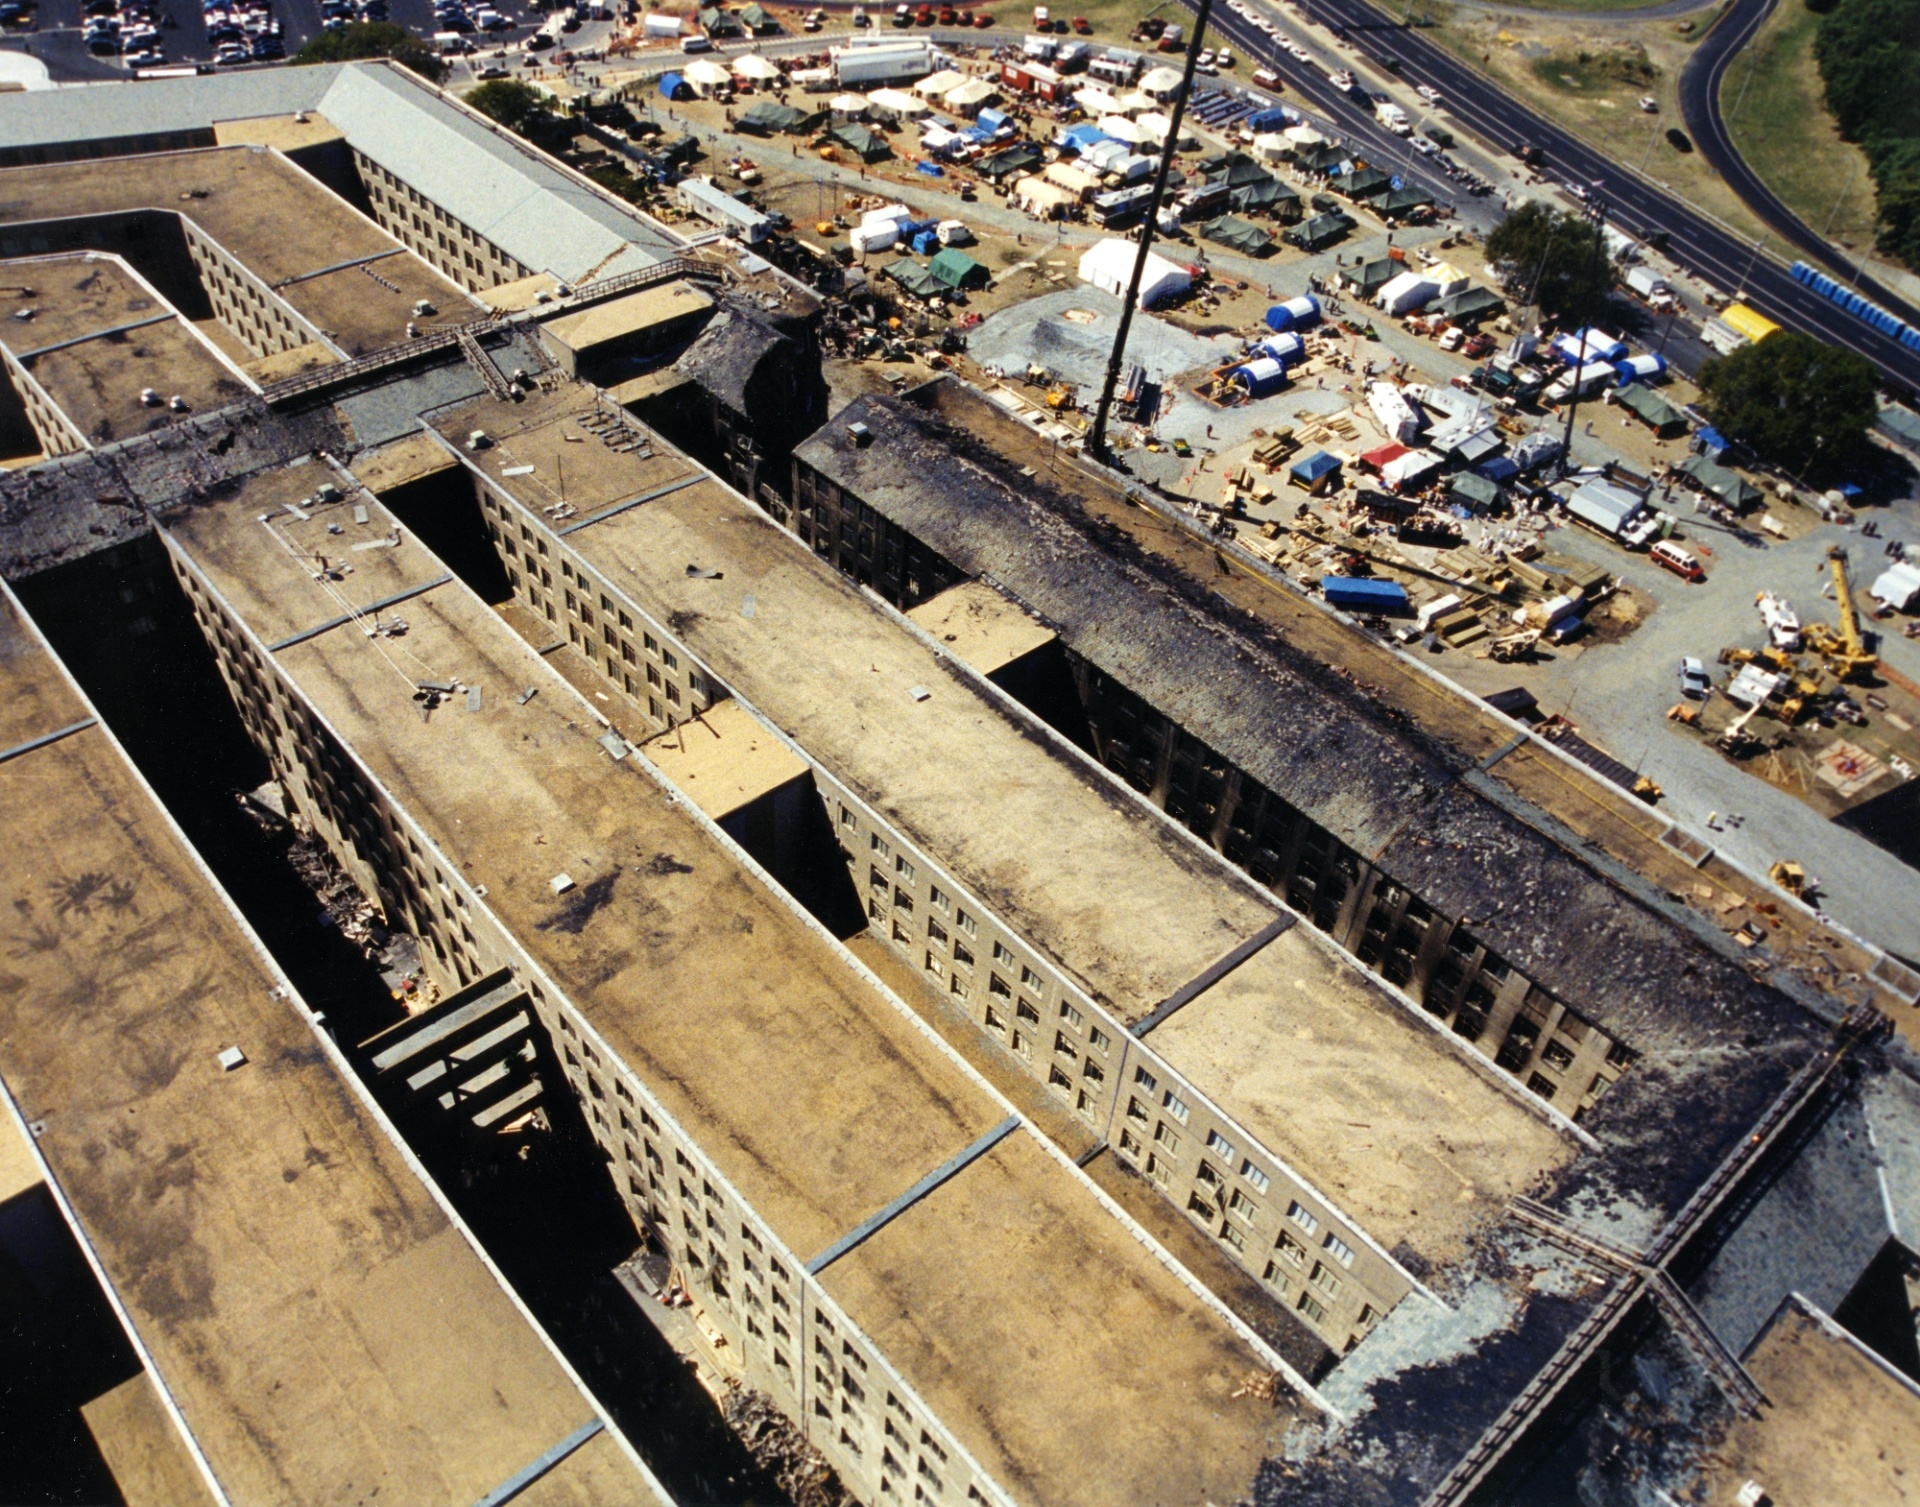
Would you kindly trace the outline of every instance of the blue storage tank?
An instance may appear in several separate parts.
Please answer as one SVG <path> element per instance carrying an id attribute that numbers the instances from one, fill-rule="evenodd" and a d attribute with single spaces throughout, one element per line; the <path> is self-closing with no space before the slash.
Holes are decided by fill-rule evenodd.
<path id="1" fill-rule="evenodd" d="M 1319 581 L 1329 605 L 1352 611 L 1371 613 L 1404 613 L 1409 608 L 1405 590 L 1397 583 L 1373 579 L 1326 576 Z"/>
<path id="2" fill-rule="evenodd" d="M 1313 295 L 1300 295 L 1269 308 L 1265 317 L 1269 329 L 1278 332 L 1307 328 L 1320 321 L 1322 307 Z"/>

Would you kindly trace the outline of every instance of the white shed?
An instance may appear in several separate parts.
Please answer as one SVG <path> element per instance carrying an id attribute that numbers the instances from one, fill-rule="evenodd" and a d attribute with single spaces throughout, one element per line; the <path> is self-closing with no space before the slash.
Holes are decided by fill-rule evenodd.
<path id="1" fill-rule="evenodd" d="M 1080 279 L 1117 297 L 1124 297 L 1139 249 L 1132 241 L 1109 239 L 1100 242 L 1083 254 L 1077 267 Z M 1154 253 L 1149 253 L 1140 286 L 1139 307 L 1147 308 L 1162 299 L 1186 291 L 1192 279 L 1186 269 Z"/>

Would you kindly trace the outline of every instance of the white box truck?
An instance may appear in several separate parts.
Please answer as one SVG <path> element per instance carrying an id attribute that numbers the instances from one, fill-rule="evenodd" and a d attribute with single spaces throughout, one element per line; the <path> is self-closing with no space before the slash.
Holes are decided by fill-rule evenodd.
<path id="1" fill-rule="evenodd" d="M 1411 123 L 1405 111 L 1398 104 L 1383 99 L 1376 104 L 1376 115 L 1381 124 L 1394 134 L 1405 137 L 1411 134 Z"/>

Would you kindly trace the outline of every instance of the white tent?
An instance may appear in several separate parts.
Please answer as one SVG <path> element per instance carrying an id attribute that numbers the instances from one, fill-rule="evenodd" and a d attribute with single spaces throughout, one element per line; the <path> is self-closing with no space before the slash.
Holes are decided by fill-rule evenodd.
<path id="1" fill-rule="evenodd" d="M 789 82 L 802 88 L 804 92 L 815 93 L 825 93 L 831 90 L 835 81 L 834 71 L 828 67 L 793 71 L 789 76 Z"/>
<path id="2" fill-rule="evenodd" d="M 1437 286 L 1424 272 L 1408 271 L 1396 276 L 1381 287 L 1376 298 L 1377 306 L 1392 315 L 1399 315 L 1420 307 L 1439 295 Z"/>
<path id="3" fill-rule="evenodd" d="M 761 82 L 776 80 L 783 76 L 777 65 L 760 54 L 750 53 L 735 58 L 732 63 L 732 72 L 739 77 Z"/>
<path id="4" fill-rule="evenodd" d="M 1142 112 L 1158 110 L 1160 102 L 1152 97 L 1136 90 L 1119 98 L 1117 104 L 1120 113 L 1131 116 L 1136 116 Z"/>
<path id="5" fill-rule="evenodd" d="M 993 84 L 983 79 L 967 79 L 947 92 L 943 101 L 950 109 L 963 110 L 977 107 L 998 96 Z"/>
<path id="6" fill-rule="evenodd" d="M 731 89 L 733 80 L 731 71 L 724 65 L 707 59 L 699 59 L 685 65 L 679 70 L 686 81 L 698 95 L 705 97 L 717 90 Z"/>
<path id="7" fill-rule="evenodd" d="M 1078 272 L 1080 279 L 1119 298 L 1124 298 L 1138 251 L 1137 245 L 1126 240 L 1108 239 L 1098 243 L 1080 258 Z M 1156 254 L 1149 253 L 1140 284 L 1139 306 L 1144 309 L 1163 298 L 1185 291 L 1192 280 L 1184 268 Z"/>
<path id="8" fill-rule="evenodd" d="M 1159 66 L 1148 71 L 1139 82 L 1139 91 L 1160 102 L 1171 101 L 1177 94 L 1181 84 L 1181 72 L 1169 67 Z"/>
<path id="9" fill-rule="evenodd" d="M 1309 124 L 1302 123 L 1288 128 L 1281 134 L 1296 147 L 1309 147 L 1324 144 L 1328 138 L 1321 132 Z"/>
<path id="10" fill-rule="evenodd" d="M 828 108 L 836 123 L 843 123 L 864 118 L 870 105 L 865 95 L 857 93 L 843 93 L 833 97 L 828 103 Z"/>
<path id="11" fill-rule="evenodd" d="M 1280 161 L 1290 156 L 1294 146 L 1283 133 L 1259 133 L 1254 136 L 1252 144 L 1252 154 L 1257 160 L 1270 163 Z"/>
<path id="12" fill-rule="evenodd" d="M 1098 127 L 1101 132 L 1120 141 L 1133 145 L 1139 145 L 1145 141 L 1145 135 L 1135 123 L 1123 115 L 1102 116 L 1098 122 Z"/>
<path id="13" fill-rule="evenodd" d="M 1135 122 L 1145 141 L 1157 144 L 1164 143 L 1173 125 L 1168 116 L 1155 112 L 1141 115 Z M 1197 138 L 1183 125 L 1176 145 L 1179 150 L 1188 150 L 1198 146 Z"/>
<path id="14" fill-rule="evenodd" d="M 1016 181 L 1010 192 L 1009 203 L 1046 218 L 1052 218 L 1057 211 L 1064 211 L 1080 201 L 1076 194 L 1041 177 L 1027 176 Z"/>
<path id="15" fill-rule="evenodd" d="M 1381 482 L 1397 492 L 1442 468 L 1441 458 L 1423 450 L 1411 450 L 1390 461 L 1381 469 Z"/>
<path id="16" fill-rule="evenodd" d="M 647 13 L 643 20 L 643 33 L 649 37 L 673 37 L 679 34 L 681 27 L 681 18 L 676 15 L 670 15 L 662 13 Z"/>
<path id="17" fill-rule="evenodd" d="M 1087 116 L 1095 118 L 1118 112 L 1118 102 L 1112 94 L 1102 88 L 1086 87 L 1076 91 L 1073 97 L 1074 102 Z"/>
<path id="18" fill-rule="evenodd" d="M 1875 580 L 1870 589 L 1875 600 L 1897 611 L 1908 611 L 1920 595 L 1920 567 L 1903 562 L 1892 566 Z"/>
<path id="19" fill-rule="evenodd" d="M 872 92 L 868 97 L 872 109 L 880 114 L 903 120 L 917 119 L 930 113 L 930 107 L 923 101 L 899 89 L 883 88 Z"/>
<path id="20" fill-rule="evenodd" d="M 945 69 L 930 75 L 913 86 L 914 92 L 928 99 L 938 98 L 966 81 L 966 76 L 952 69 Z"/>
<path id="21" fill-rule="evenodd" d="M 1442 261 L 1426 268 L 1424 276 L 1435 285 L 1438 297 L 1445 298 L 1465 290 L 1470 284 L 1470 280 L 1466 274 L 1449 262 Z"/>

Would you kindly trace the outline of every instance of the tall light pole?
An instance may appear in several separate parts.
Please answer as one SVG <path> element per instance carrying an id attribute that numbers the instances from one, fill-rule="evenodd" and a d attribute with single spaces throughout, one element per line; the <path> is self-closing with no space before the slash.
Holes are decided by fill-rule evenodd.
<path id="1" fill-rule="evenodd" d="M 1573 385 L 1569 396 L 1563 446 L 1563 463 L 1571 464 L 1571 444 L 1576 415 L 1582 391 L 1580 376 L 1586 364 L 1584 338 L 1579 341 L 1578 357 L 1574 364 Z M 1585 212 L 1594 221 L 1595 231 L 1593 262 L 1594 279 L 1597 286 L 1605 255 L 1605 231 L 1608 209 L 1606 202 L 1597 195 L 1588 201 Z"/>

